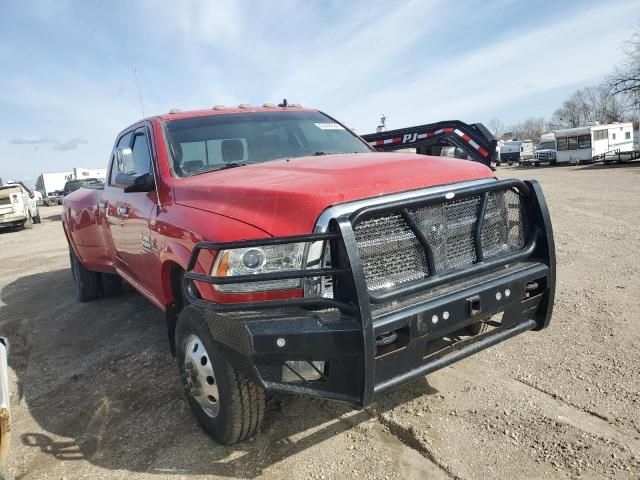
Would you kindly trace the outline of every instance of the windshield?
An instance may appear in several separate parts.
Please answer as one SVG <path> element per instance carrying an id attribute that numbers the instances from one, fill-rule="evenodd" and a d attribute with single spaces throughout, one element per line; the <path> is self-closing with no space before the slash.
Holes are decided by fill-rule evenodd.
<path id="1" fill-rule="evenodd" d="M 555 150 L 556 148 L 555 142 L 551 141 L 549 142 L 544 142 L 539 144 L 538 146 L 538 150 L 548 149 Z"/>
<path id="2" fill-rule="evenodd" d="M 277 111 L 216 115 L 168 121 L 165 126 L 172 157 L 173 170 L 179 176 L 186 176 L 254 163 L 262 163 L 277 159 L 316 155 L 327 155 L 341 153 L 356 153 L 371 152 L 370 148 L 356 136 L 327 116 L 318 112 L 298 111 Z"/>

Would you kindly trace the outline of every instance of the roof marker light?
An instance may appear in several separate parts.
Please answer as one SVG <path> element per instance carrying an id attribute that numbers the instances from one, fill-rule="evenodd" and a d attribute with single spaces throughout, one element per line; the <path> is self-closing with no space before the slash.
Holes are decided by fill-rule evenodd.
<path id="1" fill-rule="evenodd" d="M 251 108 L 251 105 L 247 103 L 243 103 L 239 105 L 238 108 L 242 108 L 244 109 Z"/>
<path id="2" fill-rule="evenodd" d="M 275 104 L 274 103 L 270 103 L 268 102 L 263 104 L 263 107 L 271 108 L 275 107 Z"/>
<path id="3" fill-rule="evenodd" d="M 225 109 L 225 106 L 220 104 L 217 104 L 213 106 L 213 109 L 216 110 L 221 110 Z"/>
<path id="4" fill-rule="evenodd" d="M 302 105 L 298 103 L 292 103 L 288 105 L 291 107 L 294 108 L 302 108 Z"/>
<path id="5" fill-rule="evenodd" d="M 181 110 L 178 108 L 172 108 L 169 110 L 169 114 L 176 114 L 181 113 Z"/>

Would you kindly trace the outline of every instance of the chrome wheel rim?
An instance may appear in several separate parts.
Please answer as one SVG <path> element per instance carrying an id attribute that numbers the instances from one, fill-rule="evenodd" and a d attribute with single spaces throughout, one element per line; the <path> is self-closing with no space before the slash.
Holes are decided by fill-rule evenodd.
<path id="1" fill-rule="evenodd" d="M 199 405 L 202 409 L 209 417 L 214 418 L 218 415 L 220 406 L 219 392 L 211 361 L 211 357 L 206 350 L 203 343 L 198 336 L 192 334 L 188 336 L 185 342 L 184 347 L 185 356 L 184 361 L 184 367 L 187 385 L 187 392 Z"/>

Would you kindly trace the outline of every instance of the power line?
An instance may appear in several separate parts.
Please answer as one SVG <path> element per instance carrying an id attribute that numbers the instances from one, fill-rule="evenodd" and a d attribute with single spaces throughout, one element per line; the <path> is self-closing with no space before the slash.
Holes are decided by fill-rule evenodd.
<path id="1" fill-rule="evenodd" d="M 133 69 L 137 88 L 139 97 L 140 105 L 143 119 L 145 116 L 144 109 L 141 91 L 137 71 L 136 69 Z"/>

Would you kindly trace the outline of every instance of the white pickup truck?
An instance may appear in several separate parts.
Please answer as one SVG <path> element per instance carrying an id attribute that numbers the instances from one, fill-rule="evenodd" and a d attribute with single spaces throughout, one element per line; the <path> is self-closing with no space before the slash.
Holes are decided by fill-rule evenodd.
<path id="1" fill-rule="evenodd" d="M 34 193 L 19 182 L 12 182 L 0 186 L 0 227 L 17 226 L 21 226 L 24 228 L 31 228 L 34 223 L 41 223 L 40 215 L 38 210 Z"/>

